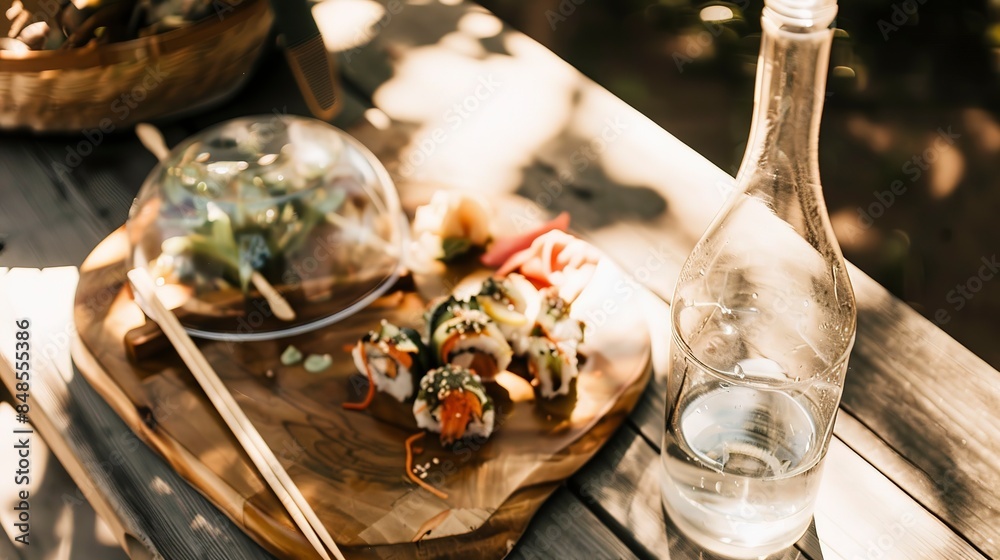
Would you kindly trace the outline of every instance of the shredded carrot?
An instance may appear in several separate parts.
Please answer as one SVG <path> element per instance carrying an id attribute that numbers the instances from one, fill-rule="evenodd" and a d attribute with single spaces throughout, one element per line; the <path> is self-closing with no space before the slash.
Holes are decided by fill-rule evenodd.
<path id="1" fill-rule="evenodd" d="M 364 399 L 364 400 L 358 403 L 342 403 L 343 408 L 351 410 L 366 410 L 373 400 L 375 393 L 375 384 L 372 375 L 370 366 L 367 362 L 367 357 L 364 344 L 359 342 L 361 351 L 361 359 L 365 366 L 365 372 L 368 378 L 369 383 L 368 390 Z"/>
<path id="2" fill-rule="evenodd" d="M 406 460 L 406 471 L 408 478 L 415 483 L 443 500 L 448 499 L 448 494 L 438 490 L 421 479 L 413 472 L 413 455 L 412 444 L 424 436 L 425 432 L 422 431 L 407 438 L 405 442 Z"/>

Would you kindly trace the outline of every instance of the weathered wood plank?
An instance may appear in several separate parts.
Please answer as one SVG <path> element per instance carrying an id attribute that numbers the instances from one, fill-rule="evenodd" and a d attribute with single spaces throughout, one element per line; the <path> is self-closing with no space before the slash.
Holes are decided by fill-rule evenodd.
<path id="1" fill-rule="evenodd" d="M 847 410 L 841 410 L 838 416 L 835 431 L 836 436 L 866 461 L 877 466 L 884 475 L 906 491 L 906 493 L 958 532 L 976 531 L 981 525 L 970 524 L 967 520 L 976 516 L 967 498 L 950 493 L 957 482 L 947 470 L 939 479 L 933 478 L 926 472 L 903 457 L 884 440 L 855 418 Z M 953 510 L 968 511 L 969 515 L 954 515 Z M 992 537 L 986 536 L 986 542 L 990 546 Z"/>
<path id="2" fill-rule="evenodd" d="M 30 482 L 24 486 L 16 484 L 13 476 L 0 478 L 0 494 L 4 501 L 0 516 L 5 534 L 0 535 L 0 559 L 45 560 L 54 558 L 97 557 L 109 560 L 121 560 L 128 558 L 119 545 L 114 531 L 85 499 L 83 493 L 63 467 L 55 451 L 40 434 L 49 428 L 44 418 L 32 412 L 32 423 L 26 425 L 17 422 L 14 409 L 6 403 L 21 404 L 9 395 L 4 384 L 0 382 L 0 400 L 5 401 L 0 406 L 0 442 L 5 450 L 10 450 L 23 435 L 14 433 L 15 428 L 35 430 L 30 436 Z M 8 540 L 18 535 L 13 526 L 13 503 L 21 490 L 29 491 L 30 512 L 28 546 Z M 0 468 L 14 472 L 17 455 L 9 452 L 0 461 Z M 0 367 L 0 375 L 7 375 L 6 367 Z"/>
<path id="3" fill-rule="evenodd" d="M 30 263 L 36 266 L 78 265 L 93 246 L 105 234 L 98 225 L 83 214 L 54 188 L 44 167 L 22 139 L 3 137 L 0 141 L 0 233 L 5 235 L 4 249 L 0 254 L 0 266 L 23 266 Z"/>
<path id="4" fill-rule="evenodd" d="M 111 527 L 120 544 L 134 557 L 197 558 L 271 558 L 263 550 L 238 529 L 147 448 L 72 368 L 69 357 L 70 343 L 75 334 L 70 318 L 77 277 L 75 268 L 56 268 L 43 271 L 26 269 L 0 273 L 0 338 L 12 341 L 12 317 L 28 317 L 31 321 L 32 352 L 31 418 L 39 432 L 80 487 L 82 494 L 66 496 L 67 504 L 88 500 Z M 12 346 L 3 346 L 0 350 L 0 376 L 8 387 L 14 378 L 10 365 Z M 37 528 L 42 532 L 55 527 L 55 518 L 38 518 Z M 91 558 L 95 551 L 80 551 Z M 59 542 L 54 534 L 49 539 Z"/>
<path id="5" fill-rule="evenodd" d="M 904 487 L 910 494 L 919 495 L 923 489 L 927 507 L 958 529 L 983 551 L 992 556 L 1000 556 L 1000 474 L 1000 374 L 934 325 L 917 314 L 866 276 L 855 281 L 859 304 L 859 332 L 843 399 L 843 407 L 925 475 L 934 485 L 929 489 Z M 888 473 L 892 464 L 878 467 Z M 900 477 L 898 484 L 909 482 Z"/>
<path id="6" fill-rule="evenodd" d="M 588 551 L 588 557 L 597 560 L 610 560 L 615 559 L 628 560 L 636 558 L 635 554 L 623 543 L 575 496 L 564 486 L 558 489 L 537 513 L 527 531 L 507 557 L 512 560 L 528 560 L 579 557 L 582 551 Z"/>
<path id="7" fill-rule="evenodd" d="M 25 269 L 16 271 L 0 270 L 0 335 L 12 340 L 13 320 L 26 318 L 31 321 L 30 330 L 31 374 L 29 396 L 31 426 L 36 432 L 32 452 L 33 462 L 45 457 L 46 446 L 61 463 L 68 458 L 74 459 L 64 465 L 77 466 L 77 489 L 61 497 L 60 504 L 33 504 L 32 508 L 37 530 L 33 541 L 37 545 L 22 549 L 26 557 L 41 558 L 54 547 L 71 546 L 72 540 L 52 533 L 57 521 L 66 514 L 65 509 L 90 500 L 90 504 L 105 519 L 118 542 L 123 545 L 129 537 L 133 519 L 112 515 L 113 507 L 93 482 L 95 475 L 72 455 L 68 438 L 52 437 L 43 441 L 47 435 L 61 434 L 70 425 L 65 418 L 55 419 L 60 413 L 66 415 L 67 401 L 66 383 L 59 373 L 52 358 L 65 362 L 64 356 L 68 356 L 68 338 L 56 341 L 56 336 L 72 334 L 59 326 L 59 310 L 55 307 L 38 309 L 37 295 L 22 295 L 14 302 L 15 290 L 22 290 L 28 285 L 51 289 L 59 286 L 58 277 L 66 280 L 61 287 L 64 299 L 75 285 L 76 271 L 70 268 L 52 269 L 44 278 L 41 270 Z M 14 389 L 15 378 L 12 367 L 13 348 L 0 348 L 0 375 L 5 392 Z M 87 546 L 77 553 L 92 554 L 97 551 Z M 105 551 L 110 558 L 114 558 L 120 550 Z M 73 507 L 72 514 L 75 527 L 78 513 Z M 13 418 L 4 418 L 14 428 Z M 87 512 L 85 507 L 80 516 L 81 522 Z M 34 487 L 35 496 L 40 495 Z"/>
<path id="8" fill-rule="evenodd" d="M 12 542 L 4 535 L 4 538 L 0 538 L 0 560 L 25 560 L 15 548 Z"/>
<path id="9" fill-rule="evenodd" d="M 852 558 L 924 558 L 981 559 L 985 557 L 840 441 L 835 438 L 831 445 L 818 500 L 815 522 L 823 551 L 833 557 Z"/>

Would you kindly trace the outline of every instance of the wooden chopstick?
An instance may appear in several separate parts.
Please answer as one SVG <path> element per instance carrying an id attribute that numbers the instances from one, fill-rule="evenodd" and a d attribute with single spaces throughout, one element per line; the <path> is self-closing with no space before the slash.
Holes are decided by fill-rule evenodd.
<path id="1" fill-rule="evenodd" d="M 335 542 L 264 440 L 175 316 L 157 296 L 151 276 L 144 269 L 133 269 L 128 272 L 128 277 L 138 296 L 142 300 L 178 353 L 237 439 L 304 535 L 323 560 L 331 560 L 326 548 L 339 560 L 345 560 Z"/>
<path id="2" fill-rule="evenodd" d="M 286 300 L 267 280 L 259 271 L 254 270 L 251 274 L 250 280 L 267 302 L 275 316 L 279 319 L 287 322 L 295 320 L 296 315 L 290 304 Z"/>

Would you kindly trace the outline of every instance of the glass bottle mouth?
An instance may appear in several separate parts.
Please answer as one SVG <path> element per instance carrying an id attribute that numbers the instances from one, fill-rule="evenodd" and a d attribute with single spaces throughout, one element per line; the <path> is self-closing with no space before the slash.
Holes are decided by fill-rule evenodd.
<path id="1" fill-rule="evenodd" d="M 836 17 L 838 8 L 836 0 L 765 0 L 764 17 L 772 19 L 782 28 L 804 31 L 822 30 L 828 28 Z"/>

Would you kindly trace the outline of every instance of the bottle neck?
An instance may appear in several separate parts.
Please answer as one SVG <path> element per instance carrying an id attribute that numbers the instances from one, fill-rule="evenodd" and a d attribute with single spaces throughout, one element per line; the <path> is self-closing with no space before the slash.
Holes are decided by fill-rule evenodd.
<path id="1" fill-rule="evenodd" d="M 828 222 L 820 184 L 818 157 L 819 128 L 825 96 L 826 78 L 833 32 L 820 21 L 805 27 L 792 24 L 766 7 L 762 19 L 762 40 L 757 69 L 754 113 L 746 152 L 737 177 L 737 187 L 748 195 L 760 199 L 804 236 L 817 243 L 815 236 L 826 237 L 809 223 L 818 217 L 820 222 Z"/>
<path id="2" fill-rule="evenodd" d="M 778 173 L 786 179 L 794 179 L 797 184 L 805 179 L 819 187 L 818 148 L 819 128 L 825 96 L 826 79 L 832 35 L 831 29 L 797 28 L 789 29 L 770 17 L 765 9 L 760 55 L 757 68 L 754 111 L 747 149 L 738 177 L 742 179 L 749 173 Z"/>

